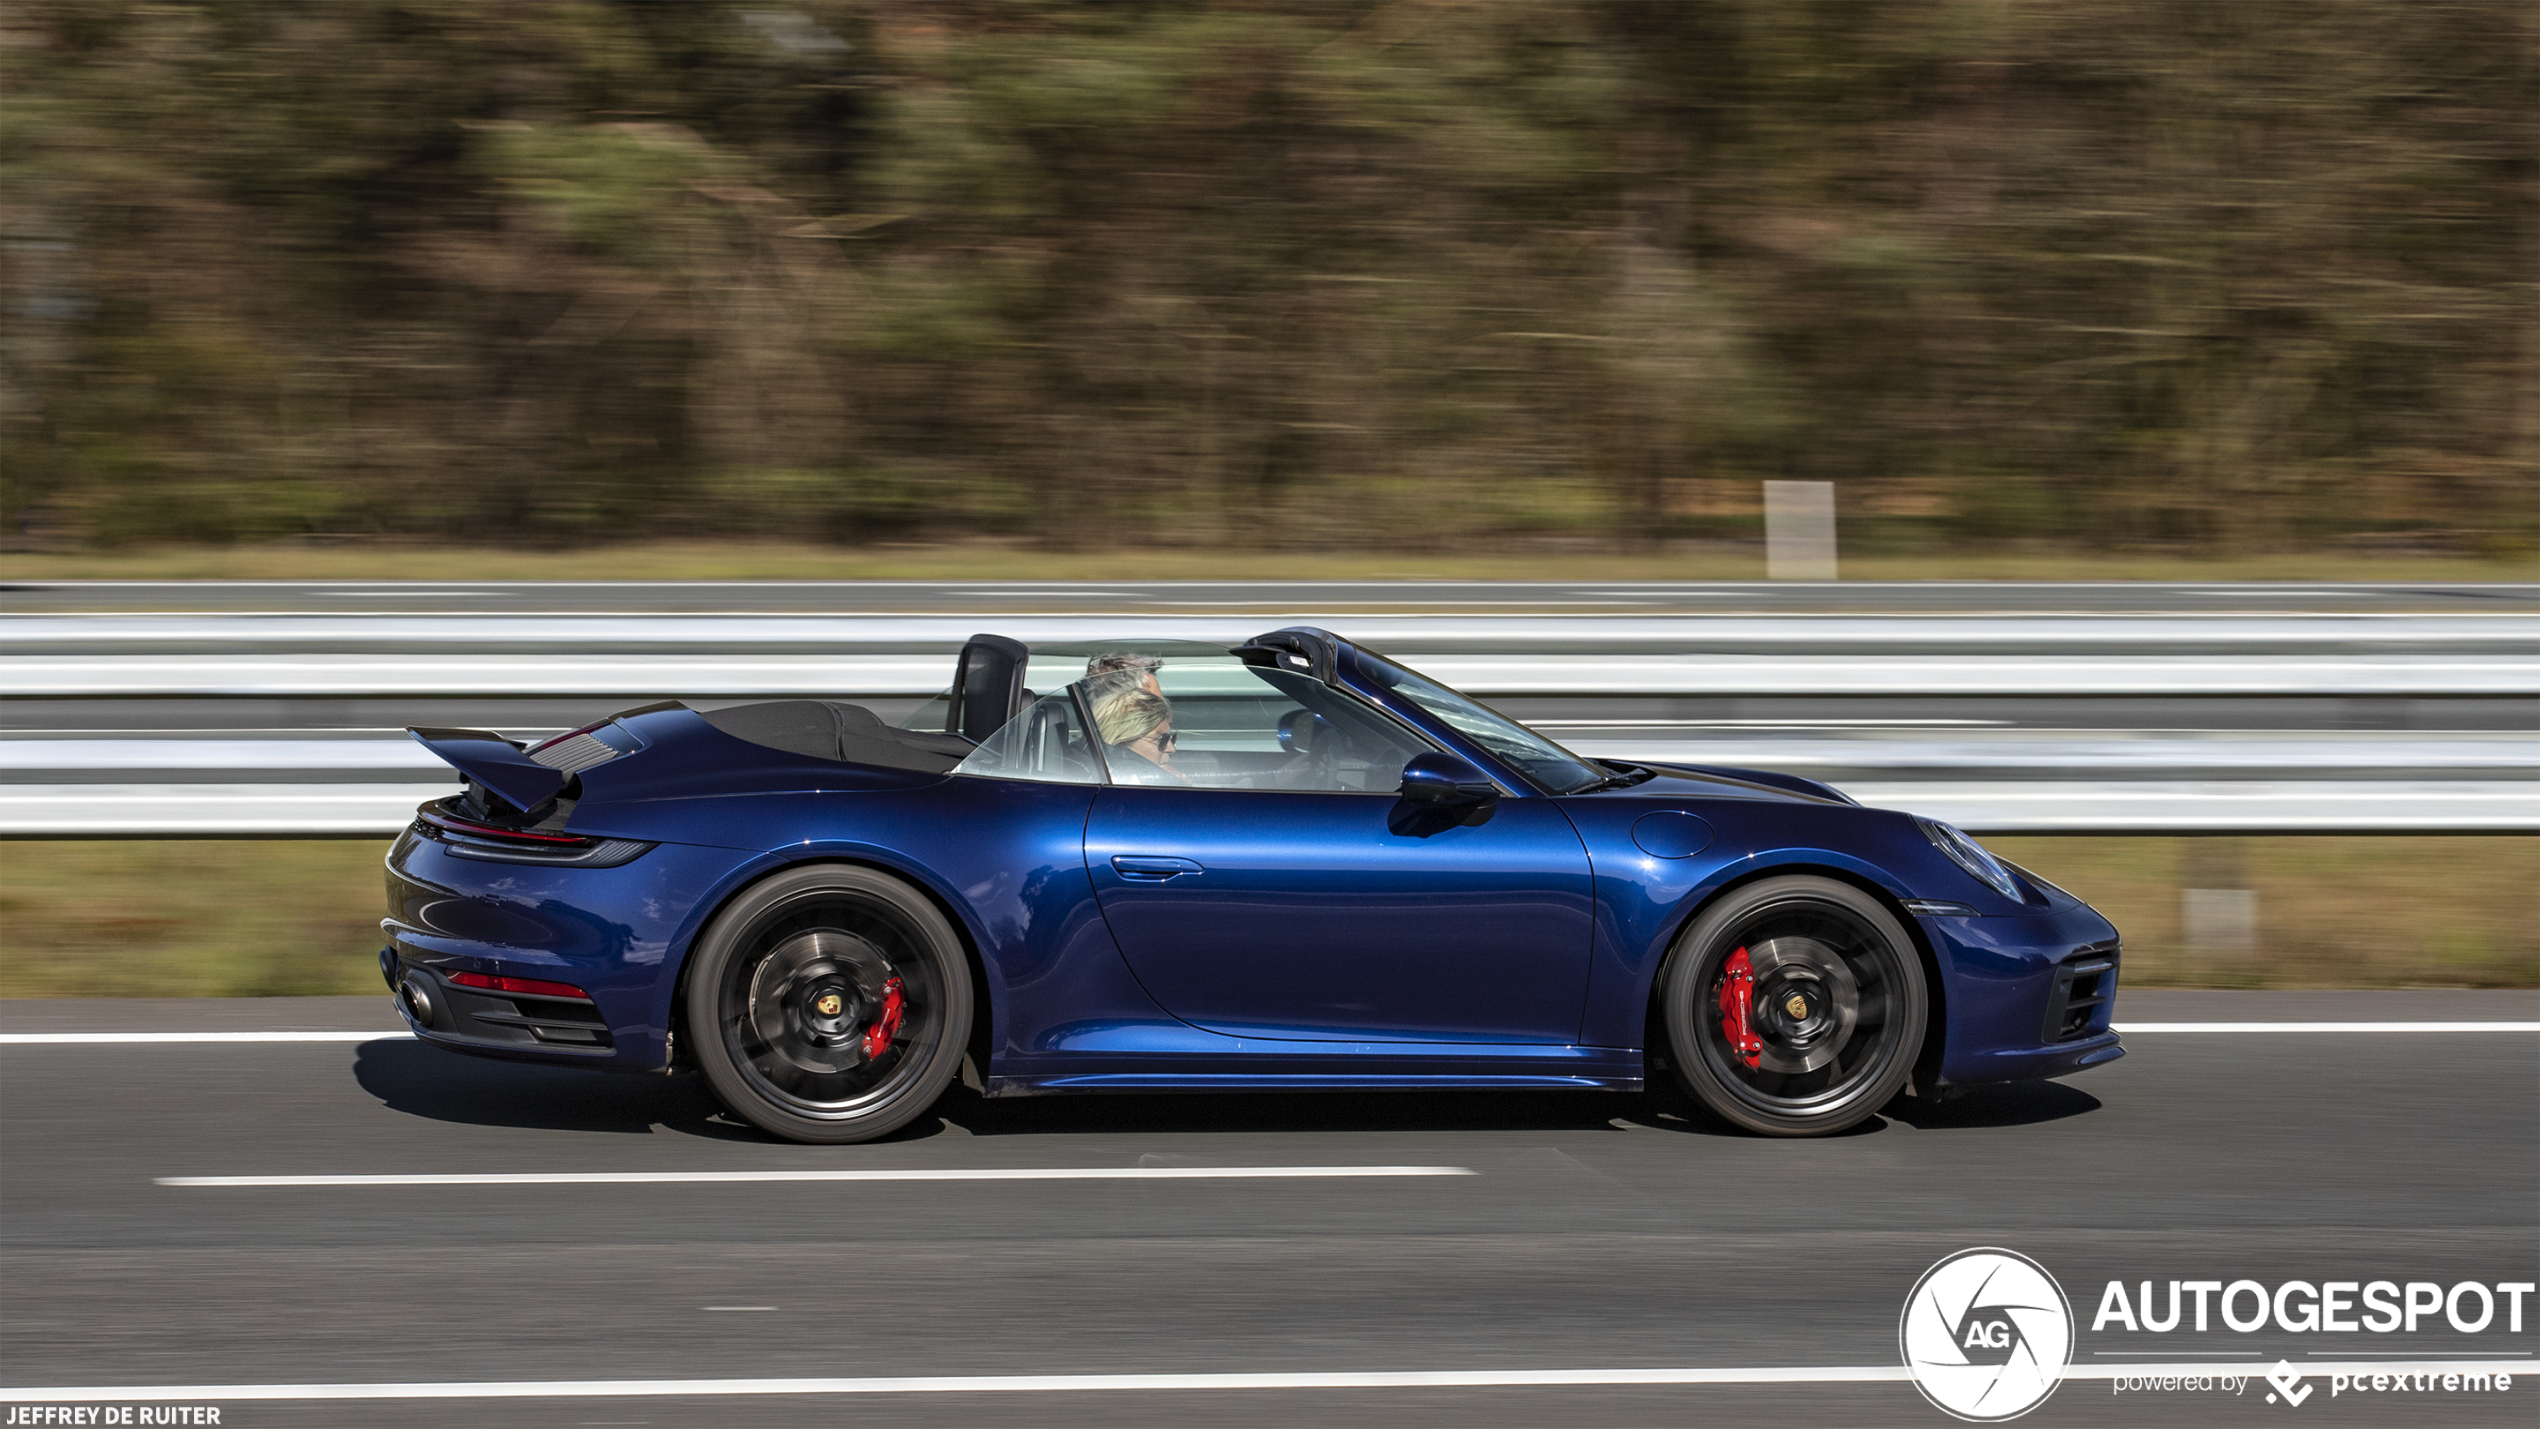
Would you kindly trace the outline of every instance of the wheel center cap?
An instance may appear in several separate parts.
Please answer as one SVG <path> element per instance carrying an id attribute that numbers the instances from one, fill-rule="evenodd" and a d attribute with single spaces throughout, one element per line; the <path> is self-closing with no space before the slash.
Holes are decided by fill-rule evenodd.
<path id="1" fill-rule="evenodd" d="M 825 1017 L 837 1017 L 844 1009 L 844 1000 L 839 993 L 832 991 L 821 995 L 816 1000 L 814 1006 L 817 1013 Z"/>
<path id="2" fill-rule="evenodd" d="M 1794 993 L 1788 997 L 1784 1004 L 1784 1009 L 1793 1020 L 1805 1020 L 1809 1012 L 1809 1005 L 1804 997 Z"/>

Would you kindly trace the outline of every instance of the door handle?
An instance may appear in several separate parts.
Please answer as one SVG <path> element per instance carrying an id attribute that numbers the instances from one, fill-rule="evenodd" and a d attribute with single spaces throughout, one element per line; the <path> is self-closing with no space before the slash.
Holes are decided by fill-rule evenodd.
<path id="1" fill-rule="evenodd" d="M 1110 860 L 1115 872 L 1127 881 L 1161 883 L 1183 875 L 1197 875 L 1204 871 L 1202 865 L 1193 860 L 1177 857 L 1116 855 Z"/>

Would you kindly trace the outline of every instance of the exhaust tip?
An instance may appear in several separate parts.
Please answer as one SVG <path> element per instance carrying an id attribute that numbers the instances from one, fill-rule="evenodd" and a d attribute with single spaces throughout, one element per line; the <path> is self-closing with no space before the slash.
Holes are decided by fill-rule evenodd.
<path id="1" fill-rule="evenodd" d="M 405 1009 L 416 1022 L 429 1028 L 434 1022 L 435 1008 L 429 989 L 418 975 L 409 974 L 399 987 L 399 995 Z"/>

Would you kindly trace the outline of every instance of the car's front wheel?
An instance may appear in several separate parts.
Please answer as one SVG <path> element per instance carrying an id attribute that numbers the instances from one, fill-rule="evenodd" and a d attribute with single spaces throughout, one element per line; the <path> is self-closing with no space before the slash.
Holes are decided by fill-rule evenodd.
<path id="1" fill-rule="evenodd" d="M 1921 1049 L 1929 1001 L 1920 960 L 1904 927 L 1875 898 L 1845 883 L 1813 876 L 1765 879 L 1730 893 L 1698 916 L 1672 952 L 1660 989 L 1661 1007 L 1677 1073 L 1688 1089 L 1720 1116 L 1759 1133 L 1788 1136 L 1824 1135 L 1851 1127 L 1870 1116 L 1901 1090 Z"/>
<path id="2" fill-rule="evenodd" d="M 958 1070 L 972 1017 L 972 989 L 962 948 L 950 923 L 930 901 L 903 882 L 871 870 L 841 865 L 816 865 L 775 874 L 726 905 L 700 936 L 686 983 L 685 1008 L 698 1063 L 711 1089 L 731 1112 L 766 1130 L 795 1141 L 836 1144 L 866 1141 L 900 1128 L 932 1106 Z"/>

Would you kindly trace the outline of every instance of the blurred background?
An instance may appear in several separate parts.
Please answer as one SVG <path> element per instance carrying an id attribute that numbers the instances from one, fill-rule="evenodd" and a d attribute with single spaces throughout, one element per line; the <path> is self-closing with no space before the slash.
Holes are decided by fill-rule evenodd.
<path id="1" fill-rule="evenodd" d="M 1016 612 L 1333 622 L 1568 613 L 1608 625 L 1400 628 L 1387 649 L 1499 665 L 1457 679 L 1593 754 L 1789 768 L 1958 819 L 2117 916 L 2134 982 L 2242 986 L 2540 984 L 2540 187 L 2540 9 L 2523 0 L 1732 0 L 1038 3 L 11 0 L 0 22 L 0 838 L 0 994 L 372 991 L 377 844 L 447 772 L 402 740 L 409 721 L 539 733 L 652 697 L 826 691 L 914 704 L 938 669 L 853 685 L 853 662 L 931 651 Z M 540 590 L 525 581 L 908 576 L 946 583 L 891 591 Z M 2132 578 L 2173 584 L 1919 592 L 1903 583 L 1946 577 Z M 194 575 L 309 582 L 289 589 L 65 584 Z M 1615 658 L 1599 685 L 1545 674 L 1586 651 Z M 1182 576 L 1351 587 L 1137 588 Z M 1406 585 L 1421 576 L 1536 579 L 1526 587 Z M 915 636 L 875 612 L 942 618 Z"/>
<path id="2" fill-rule="evenodd" d="M 1760 546 L 1763 480 L 1836 482 L 1846 557 L 1979 571 L 2005 554 L 2248 562 L 2416 557 L 2526 567 L 2540 551 L 2539 12 L 2523 0 L 1979 0 L 1572 3 L 607 3 L 603 0 L 142 4 L 16 0 L 1 17 L 0 517 L 16 554 L 279 540 L 547 547 L 725 537 L 837 546 L 984 540 L 1033 550 L 1750 553 Z"/>
<path id="3" fill-rule="evenodd" d="M 758 1395 L 775 1376 L 1893 1365 L 1898 1306 L 1925 1265 L 1971 1243 L 2040 1253 L 2078 1298 L 2215 1266 L 2271 1283 L 2533 1281 L 2539 1037 L 2540 990 L 2540 3 L 2505 0 L 0 0 L 0 1038 L 387 1030 L 359 1046 L 3 1046 L 0 1362 L 19 1385 L 191 1386 L 171 1404 L 412 1379 L 752 1388 L 752 1399 L 475 1400 L 469 1423 L 870 1423 L 987 1422 L 975 1396 Z M 619 1078 L 446 1056 L 402 1037 L 378 974 L 383 856 L 420 804 L 458 791 L 410 724 L 543 737 L 655 700 L 855 699 L 894 721 L 925 707 L 974 630 L 1045 643 L 1159 634 L 1230 642 L 1294 622 L 1322 625 L 1469 691 L 1590 757 L 1782 770 L 1956 825 L 2104 911 L 2123 933 L 2125 1063 L 2082 1079 L 1902 1101 L 1840 1143 L 1730 1137 L 1658 1077 L 1648 1098 L 1498 1092 L 982 1100 L 959 1088 L 908 1132 L 849 1156 L 751 1143 L 694 1078 Z M 1904 1386 L 1786 1367 L 1761 1384 L 1024 1396 L 1032 1424 L 1904 1423 Z M 844 1167 L 1054 1175 L 1134 1167 L 1167 1180 L 867 1185 L 178 1189 L 160 1176 Z M 2031 1422 L 2200 1422 L 2195 1395 L 2152 1410 L 2078 1384 Z M 2366 1336 L 2358 1355 L 2534 1352 L 2515 1292 L 2513 1335 Z M 1467 1177 L 1213 1180 L 1210 1169 L 1465 1166 Z M 440 1398 L 362 1401 L 363 1423 L 450 1423 Z M 2159 1027 L 2247 1020 L 2391 1028 L 2190 1036 Z M 247 1401 L 262 1423 L 338 1424 L 326 1402 Z M 2274 1357 L 2275 1339 L 2089 1353 Z"/>

